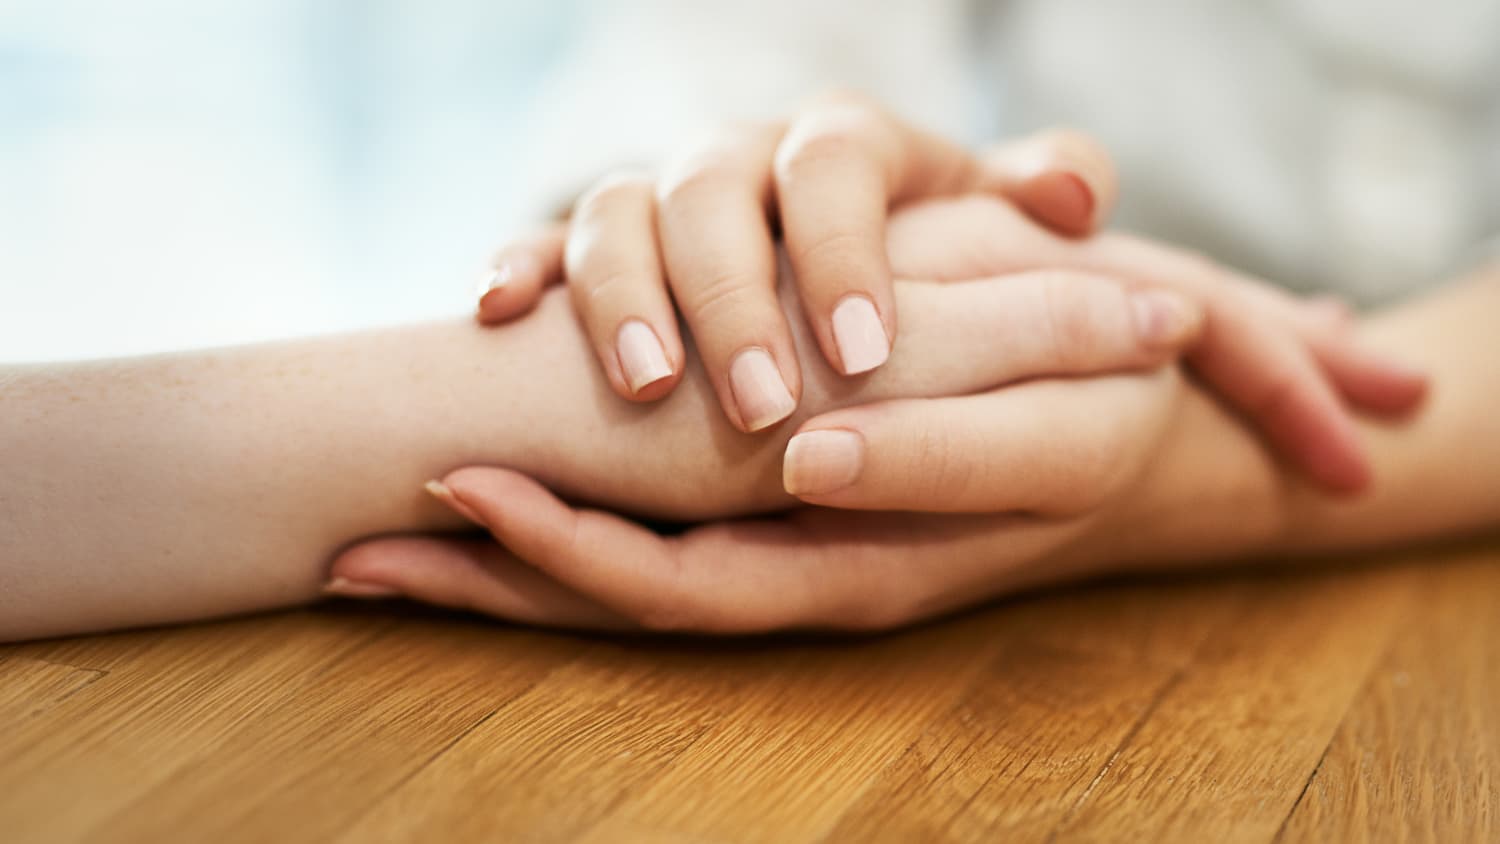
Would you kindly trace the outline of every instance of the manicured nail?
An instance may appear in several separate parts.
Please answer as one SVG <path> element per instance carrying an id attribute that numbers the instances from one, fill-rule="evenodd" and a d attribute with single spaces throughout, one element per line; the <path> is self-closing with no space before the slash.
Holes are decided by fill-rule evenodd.
<path id="1" fill-rule="evenodd" d="M 1042 175 L 1049 198 L 1048 207 L 1053 224 L 1065 227 L 1072 233 L 1083 234 L 1093 225 L 1096 208 L 1096 202 L 1093 192 L 1085 180 L 1075 173 L 1059 170 Z"/>
<path id="2" fill-rule="evenodd" d="M 457 497 L 453 490 L 441 481 L 437 480 L 429 480 L 424 485 L 424 489 L 434 498 L 476 524 L 483 525 L 483 521 L 475 511 Z"/>
<path id="3" fill-rule="evenodd" d="M 639 393 L 644 387 L 670 377 L 673 373 L 662 346 L 654 331 L 641 320 L 627 320 L 619 329 L 617 340 L 618 357 L 626 380 L 634 393 Z"/>
<path id="4" fill-rule="evenodd" d="M 1131 294 L 1131 306 L 1138 337 L 1148 346 L 1159 348 L 1176 347 L 1200 330 L 1202 319 L 1201 312 L 1180 295 L 1162 290 L 1144 290 Z"/>
<path id="5" fill-rule="evenodd" d="M 482 310 L 491 292 L 504 289 L 517 279 L 529 274 L 541 271 L 535 259 L 523 252 L 511 256 L 497 264 L 480 278 L 476 291 L 479 301 L 479 306 Z"/>
<path id="6" fill-rule="evenodd" d="M 847 487 L 857 479 L 863 466 L 864 440 L 858 433 L 845 430 L 820 430 L 801 433 L 793 437 L 786 447 L 783 466 L 783 485 L 788 493 L 796 496 L 828 494 Z"/>
<path id="7" fill-rule="evenodd" d="M 385 599 L 401 596 L 400 591 L 390 587 L 378 584 L 354 581 L 341 577 L 337 577 L 325 584 L 322 591 L 327 595 L 342 597 L 362 599 Z"/>
<path id="8" fill-rule="evenodd" d="M 507 263 L 499 267 L 489 270 L 480 280 L 477 286 L 476 295 L 482 300 L 490 291 L 505 287 L 513 278 L 512 271 Z"/>
<path id="9" fill-rule="evenodd" d="M 872 301 L 863 295 L 851 295 L 845 297 L 836 307 L 832 316 L 832 329 L 846 376 L 866 372 L 883 364 L 889 358 L 890 344 L 883 325 Z"/>
<path id="10" fill-rule="evenodd" d="M 795 410 L 795 403 L 773 359 L 764 349 L 750 348 L 740 353 L 732 362 L 730 368 L 730 386 L 743 421 L 748 431 L 757 431 L 784 419 Z"/>

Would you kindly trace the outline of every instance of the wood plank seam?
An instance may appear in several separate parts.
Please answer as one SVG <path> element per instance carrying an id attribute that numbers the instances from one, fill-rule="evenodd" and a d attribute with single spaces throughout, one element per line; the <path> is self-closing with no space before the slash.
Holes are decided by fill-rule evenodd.
<path id="1" fill-rule="evenodd" d="M 1340 723 L 1330 735 L 1328 741 L 1306 780 L 1296 799 L 1288 811 L 1272 841 L 1279 842 L 1284 840 L 1288 827 L 1298 808 L 1302 803 L 1326 760 L 1331 747 L 1336 740 L 1345 720 L 1341 719 Z M 1368 676 L 1366 682 L 1350 701 L 1350 705 L 1343 718 L 1347 719 L 1349 712 L 1364 693 L 1365 686 L 1370 682 Z M 1385 656 L 1384 652 L 1372 665 L 1371 676 L 1375 673 Z"/>
<path id="2" fill-rule="evenodd" d="M 1206 633 L 1193 648 L 1192 655 L 1175 669 L 1169 680 L 1160 687 L 1140 716 L 1122 738 L 1098 772 L 1075 802 L 1060 818 L 1045 840 L 1046 844 L 1054 844 L 1062 832 L 1083 807 L 1120 757 L 1154 715 L 1160 706 L 1200 660 L 1203 650 L 1212 639 L 1212 633 Z M 1250 614 L 1251 608 L 1248 603 L 1242 602 L 1237 606 L 1238 611 L 1219 626 L 1221 628 L 1240 621 Z"/>
<path id="3" fill-rule="evenodd" d="M 1153 716 L 1161 704 L 1174 689 L 1178 687 L 1190 668 L 1197 662 L 1196 652 L 1194 658 L 1179 667 L 1170 678 L 1153 696 L 1149 704 L 1113 750 L 1098 772 L 1074 803 L 1059 819 L 1045 840 L 1046 844 L 1054 844 L 1063 830 L 1076 815 L 1106 776 L 1119 758 Z"/>

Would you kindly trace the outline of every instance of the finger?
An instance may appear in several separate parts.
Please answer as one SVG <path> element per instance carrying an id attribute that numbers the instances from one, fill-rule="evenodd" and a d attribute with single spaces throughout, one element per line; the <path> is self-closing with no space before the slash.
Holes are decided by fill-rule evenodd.
<path id="1" fill-rule="evenodd" d="M 1052 267 L 1086 268 L 1079 254 L 1079 244 L 1058 236 L 1033 222 L 1013 204 L 991 196 L 974 194 L 959 198 L 927 202 L 893 213 L 887 228 L 886 239 L 892 268 L 898 278 L 943 281 L 961 281 L 1025 270 Z"/>
<path id="2" fill-rule="evenodd" d="M 453 472 L 442 481 L 465 507 L 475 513 L 500 543 L 549 576 L 653 631 L 694 629 L 706 632 L 742 632 L 791 626 L 815 614 L 798 594 L 785 592 L 777 567 L 763 568 L 723 560 L 718 572 L 699 566 L 682 566 L 681 540 L 668 540 L 634 523 L 605 512 L 570 508 L 531 478 L 504 469 L 468 468 Z"/>
<path id="3" fill-rule="evenodd" d="M 652 184 L 642 177 L 624 175 L 608 178 L 582 197 L 572 219 L 564 256 L 567 278 L 574 305 L 614 391 L 621 396 L 636 401 L 652 401 L 669 393 L 680 379 L 685 357 L 658 252 Z"/>
<path id="4" fill-rule="evenodd" d="M 1051 516 L 1079 514 L 1099 504 L 1137 473 L 1152 452 L 1172 405 L 1175 370 L 1162 369 L 1150 374 L 1101 376 L 1083 382 L 1063 380 L 1040 381 L 965 397 L 895 400 L 835 411 L 807 421 L 787 445 L 783 465 L 785 491 L 809 503 L 842 508 L 944 512 L 1028 512 Z"/>
<path id="5" fill-rule="evenodd" d="M 884 239 L 887 212 L 892 203 L 974 189 L 981 181 L 978 161 L 963 148 L 907 125 L 861 100 L 843 97 L 814 106 L 793 122 L 775 155 L 775 183 L 786 246 L 809 321 L 825 357 L 837 371 L 850 375 L 878 368 L 888 358 L 897 327 Z"/>
<path id="6" fill-rule="evenodd" d="M 871 376 L 866 395 L 889 397 L 933 397 L 973 392 L 1027 378 L 1151 368 L 1170 360 L 1194 342 L 1202 327 L 1202 312 L 1187 299 L 1163 290 L 1135 289 L 1108 277 L 1071 271 L 1038 271 L 947 285 L 898 283 L 897 298 L 907 316 L 907 331 L 913 339 L 912 351 Z"/>
<path id="7" fill-rule="evenodd" d="M 853 630 L 887 629 L 981 600 L 998 591 L 1061 576 L 1016 564 L 1035 559 L 1067 538 L 1076 527 L 1045 521 L 954 516 L 941 519 L 894 515 L 873 523 L 859 514 L 826 510 L 800 511 L 783 518 L 711 524 L 668 540 L 613 514 L 571 508 L 529 478 L 504 469 L 467 468 L 449 475 L 445 481 L 509 549 L 550 576 L 649 630 L 736 634 L 802 628 Z M 912 560 L 930 556 L 934 566 L 913 566 Z"/>
<path id="8" fill-rule="evenodd" d="M 1409 413 L 1422 403 L 1429 389 L 1430 377 L 1380 353 L 1363 347 L 1356 337 L 1342 332 L 1337 334 L 1318 333 L 1305 338 L 1318 362 L 1343 397 L 1353 405 L 1370 412 L 1390 416 Z"/>
<path id="9" fill-rule="evenodd" d="M 1370 482 L 1370 467 L 1350 411 L 1340 399 L 1340 392 L 1379 406 L 1412 401 L 1411 373 L 1377 372 L 1374 357 L 1353 355 L 1327 341 L 1327 321 L 1288 315 L 1285 303 L 1274 305 L 1279 296 L 1206 259 L 1129 238 L 1101 236 L 1080 250 L 1083 265 L 1129 274 L 1145 283 L 1167 286 L 1198 300 L 1207 315 L 1206 330 L 1187 358 L 1204 380 L 1255 425 L 1272 445 L 1320 485 L 1333 492 L 1358 492 Z"/>
<path id="10" fill-rule="evenodd" d="M 332 581 L 395 593 L 428 604 L 481 613 L 513 622 L 546 626 L 617 630 L 631 627 L 624 618 L 558 584 L 533 567 L 521 563 L 493 541 L 416 536 L 381 538 L 364 542 L 343 551 L 330 568 Z"/>
<path id="11" fill-rule="evenodd" d="M 771 161 L 782 127 L 767 125 L 717 135 L 683 158 L 663 176 L 657 198 L 661 243 L 670 285 L 729 420 L 744 432 L 759 431 L 791 415 L 801 394 L 801 374 L 790 330 L 777 296 L 775 253 L 768 215 Z"/>
<path id="12" fill-rule="evenodd" d="M 518 239 L 500 250 L 491 261 L 491 268 L 480 281 L 477 317 L 482 324 L 493 325 L 507 321 L 528 311 L 534 306 L 545 286 L 562 280 L 564 243 L 566 239 L 566 225 L 558 224 Z"/>
<path id="13" fill-rule="evenodd" d="M 1101 145 L 1084 134 L 1069 129 L 1052 129 L 991 149 L 982 158 L 986 179 L 983 189 L 1008 197 L 1036 221 L 1062 235 L 1079 236 L 1091 233 L 1106 219 L 1118 195 L 1117 178 L 1112 160 Z"/>
<path id="14" fill-rule="evenodd" d="M 1346 301 L 1330 296 L 1302 299 L 1276 288 L 1245 281 L 1240 290 L 1255 290 L 1263 295 L 1263 304 L 1292 329 L 1311 351 L 1325 375 L 1347 402 L 1365 411 L 1388 416 L 1407 413 L 1419 405 L 1426 394 L 1430 382 L 1425 374 L 1381 353 L 1363 346 L 1355 333 L 1356 314 Z"/>
<path id="15" fill-rule="evenodd" d="M 1321 485 L 1334 492 L 1358 492 L 1370 482 L 1370 468 L 1354 422 L 1308 348 L 1288 329 L 1259 318 L 1250 309 L 1215 305 L 1209 309 L 1202 341 L 1189 353 L 1188 361 L 1233 405 L 1252 420 L 1279 452 L 1288 456 Z"/>

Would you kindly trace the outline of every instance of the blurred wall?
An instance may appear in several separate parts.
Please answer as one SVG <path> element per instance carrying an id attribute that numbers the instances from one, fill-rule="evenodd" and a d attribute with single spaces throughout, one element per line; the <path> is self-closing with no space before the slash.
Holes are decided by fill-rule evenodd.
<path id="1" fill-rule="evenodd" d="M 463 312 L 490 249 L 522 221 L 518 187 L 526 172 L 522 142 L 538 85 L 566 48 L 581 3 L 508 0 L 131 0 L 0 0 L 0 361 L 120 354 L 247 341 Z"/>

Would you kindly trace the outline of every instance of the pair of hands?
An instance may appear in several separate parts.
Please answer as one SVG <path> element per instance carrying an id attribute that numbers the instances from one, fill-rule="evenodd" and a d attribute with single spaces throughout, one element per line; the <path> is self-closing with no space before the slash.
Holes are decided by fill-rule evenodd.
<path id="1" fill-rule="evenodd" d="M 1145 469 L 1161 456 L 1184 390 L 1175 368 L 1146 371 L 1185 350 L 1195 368 L 1319 481 L 1344 490 L 1365 482 L 1352 427 L 1337 394 L 1366 409 L 1399 412 L 1420 398 L 1422 381 L 1357 349 L 1338 310 L 1302 303 L 1167 248 L 1117 236 L 1071 242 L 1039 228 L 1015 209 L 1068 235 L 1087 231 L 1114 196 L 1107 162 L 1074 136 L 1056 134 L 1015 145 L 980 162 L 860 104 L 842 100 L 814 110 L 746 163 L 724 164 L 723 141 L 689 157 L 655 198 L 637 182 L 615 180 L 586 197 L 572 226 L 505 250 L 498 273 L 509 282 L 484 293 L 480 318 L 501 321 L 526 310 L 565 263 L 575 305 L 616 392 L 636 400 L 655 400 L 675 387 L 686 361 L 663 281 L 664 265 L 725 413 L 742 430 L 760 427 L 734 369 L 748 347 L 770 357 L 795 406 L 803 387 L 791 330 L 775 298 L 767 206 L 777 211 L 814 341 L 838 373 L 852 370 L 836 311 L 849 296 L 867 296 L 888 330 L 900 302 L 907 343 L 943 346 L 947 355 L 906 362 L 892 394 L 921 395 L 839 410 L 806 421 L 786 449 L 784 484 L 806 502 L 842 507 L 985 513 L 973 516 L 858 513 L 807 508 L 765 520 L 707 525 L 667 539 L 604 511 L 573 510 L 531 480 L 502 469 L 462 469 L 432 487 L 435 495 L 492 533 L 509 551 L 480 540 L 409 537 L 378 540 L 348 550 L 333 566 L 339 593 L 401 594 L 532 623 L 571 626 L 741 632 L 791 627 L 880 628 L 906 623 L 1039 580 L 1068 576 L 1109 562 L 1098 548 L 1151 479 Z M 1000 196 L 919 205 L 885 220 L 887 206 L 923 195 L 977 192 Z M 662 363 L 628 338 L 634 321 L 661 343 L 668 373 L 644 382 Z M 970 395 L 947 396 L 1033 377 L 1124 371 L 1085 380 L 1041 380 Z M 924 278 L 905 299 L 891 277 Z M 995 275 L 1006 278 L 947 285 L 941 283 Z M 973 313 L 1002 315 L 986 327 Z"/>

